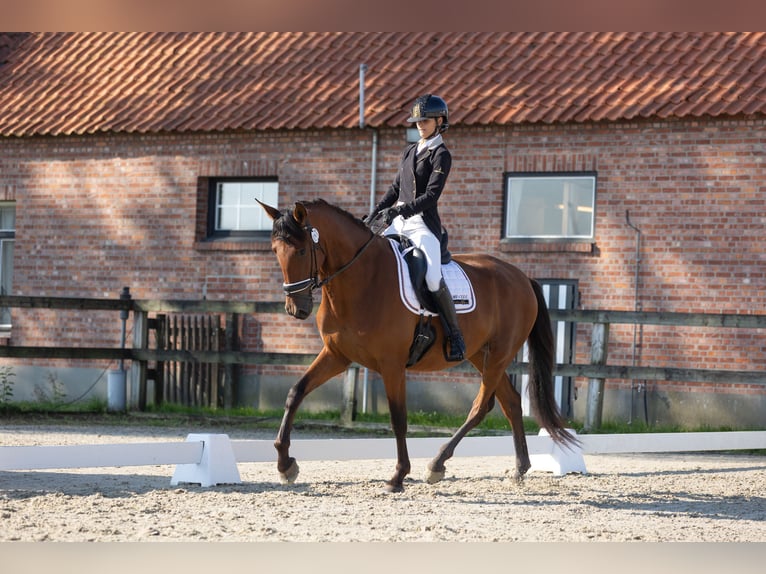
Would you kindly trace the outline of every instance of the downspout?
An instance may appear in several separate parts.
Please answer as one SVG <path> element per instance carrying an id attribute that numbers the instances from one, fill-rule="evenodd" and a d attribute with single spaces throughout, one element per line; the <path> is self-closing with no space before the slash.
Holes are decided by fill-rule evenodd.
<path id="1" fill-rule="evenodd" d="M 635 259 L 634 296 L 634 311 L 639 312 L 642 307 L 639 297 L 639 288 L 641 257 L 640 251 L 641 247 L 641 230 L 631 223 L 628 209 L 625 213 L 626 224 L 636 232 Z M 634 322 L 633 332 L 632 366 L 637 366 L 637 350 L 638 346 L 637 337 L 638 325 Z M 645 420 L 648 424 L 648 413 L 646 393 L 644 386 L 644 381 L 639 381 L 637 387 L 639 392 L 643 392 L 644 414 Z M 631 408 L 629 424 L 632 424 L 633 412 L 633 396 L 634 384 L 631 385 Z"/>
<path id="2" fill-rule="evenodd" d="M 377 160 L 378 138 L 378 132 L 375 128 L 371 128 L 372 135 L 371 152 L 371 169 L 369 199 L 369 212 L 371 212 L 375 205 L 375 186 L 377 174 Z M 365 74 L 367 70 L 367 65 L 363 63 L 359 67 L 359 125 L 360 129 L 366 128 L 365 115 Z M 369 369 L 365 367 L 363 370 L 362 413 L 366 413 L 367 411 L 369 380 Z"/>

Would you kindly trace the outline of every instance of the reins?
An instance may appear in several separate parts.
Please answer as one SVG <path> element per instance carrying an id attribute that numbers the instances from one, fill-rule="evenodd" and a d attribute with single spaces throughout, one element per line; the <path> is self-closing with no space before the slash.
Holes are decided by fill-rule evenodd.
<path id="1" fill-rule="evenodd" d="M 319 231 L 308 222 L 303 228 L 308 233 L 311 240 L 311 277 L 294 283 L 283 283 L 283 289 L 286 294 L 292 296 L 308 289 L 310 295 L 315 289 L 320 288 L 327 284 L 354 264 L 369 246 L 377 235 L 374 232 L 370 237 L 361 247 L 350 260 L 326 278 L 319 280 L 319 272 L 317 262 L 316 252 L 317 248 L 322 249 L 319 243 Z"/>

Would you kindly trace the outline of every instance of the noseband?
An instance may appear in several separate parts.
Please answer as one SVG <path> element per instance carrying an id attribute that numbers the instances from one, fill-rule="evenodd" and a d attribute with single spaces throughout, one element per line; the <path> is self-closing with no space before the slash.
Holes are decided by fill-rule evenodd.
<path id="1" fill-rule="evenodd" d="M 311 276 L 303 280 L 291 283 L 283 283 L 283 289 L 286 295 L 293 297 L 299 296 L 310 297 L 314 290 L 322 287 L 347 269 L 358 259 L 371 243 L 375 237 L 373 233 L 352 258 L 352 259 L 327 277 L 321 280 L 319 278 L 319 274 L 316 251 L 320 249 L 324 251 L 319 242 L 319 231 L 308 222 L 302 227 L 308 234 L 311 239 Z M 303 291 L 308 291 L 308 293 L 301 295 Z"/>

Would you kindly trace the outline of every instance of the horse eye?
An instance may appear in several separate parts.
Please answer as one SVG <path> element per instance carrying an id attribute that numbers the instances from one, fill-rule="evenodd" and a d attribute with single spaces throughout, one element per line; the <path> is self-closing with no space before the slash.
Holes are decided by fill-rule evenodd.
<path id="1" fill-rule="evenodd" d="M 304 256 L 306 252 L 306 250 L 307 249 L 304 248 L 300 249 L 299 254 L 300 256 Z"/>

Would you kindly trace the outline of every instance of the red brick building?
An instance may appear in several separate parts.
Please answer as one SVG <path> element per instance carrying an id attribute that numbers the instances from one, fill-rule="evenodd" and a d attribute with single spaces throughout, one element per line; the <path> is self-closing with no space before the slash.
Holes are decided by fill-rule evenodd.
<path id="1" fill-rule="evenodd" d="M 766 35 L 759 33 L 320 33 L 228 34 L 77 33 L 0 35 L 0 204 L 4 293 L 113 298 L 127 285 L 135 298 L 280 301 L 282 276 L 270 249 L 266 224 L 240 190 L 247 189 L 284 207 L 299 199 L 324 198 L 360 216 L 385 192 L 407 139 L 406 110 L 415 96 L 431 91 L 449 101 L 451 126 L 445 137 L 455 162 L 440 208 L 453 252 L 484 251 L 511 261 L 561 295 L 560 304 L 590 309 L 762 314 L 766 302 L 762 229 L 765 222 Z M 762 426 L 766 421 L 766 385 L 608 381 L 604 417 L 700 425 Z M 608 363 L 761 371 L 766 367 L 762 330 L 644 327 L 635 346 L 633 326 L 612 326 Z M 2 319 L 6 345 L 117 345 L 120 322 L 110 314 L 17 310 Z M 319 350 L 315 325 L 282 315 L 257 315 L 245 320 L 243 347 L 247 350 L 288 351 Z M 410 377 L 411 408 L 467 410 L 477 379 L 474 374 L 453 373 Z M 54 374 L 77 396 L 109 365 L 42 360 L 30 365 L 2 360 L 17 369 L 17 399 Z M 263 407 L 281 404 L 286 387 L 303 369 L 298 367 L 247 368 L 240 402 Z M 573 362 L 589 362 L 590 325 L 580 325 L 570 342 Z M 564 390 L 575 418 L 584 414 L 585 380 L 576 379 Z M 370 408 L 384 407 L 372 373 Z M 334 381 L 310 400 L 334 400 Z"/>

